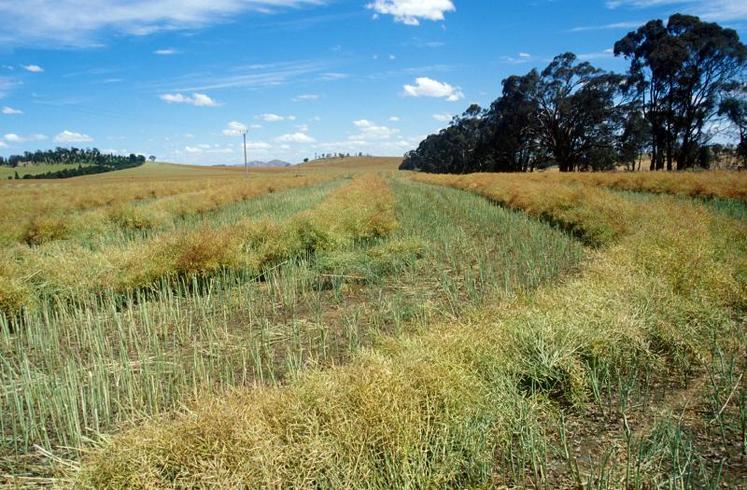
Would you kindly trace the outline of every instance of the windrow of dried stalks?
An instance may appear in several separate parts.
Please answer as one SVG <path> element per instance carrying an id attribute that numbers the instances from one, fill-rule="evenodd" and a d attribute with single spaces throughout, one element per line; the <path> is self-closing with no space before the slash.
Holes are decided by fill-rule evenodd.
<path id="1" fill-rule="evenodd" d="M 393 209 L 393 198 L 382 178 L 365 175 L 332 192 L 318 208 L 295 216 L 285 222 L 268 219 L 245 218 L 229 225 L 215 226 L 207 222 L 195 229 L 167 231 L 146 239 L 95 250 L 79 247 L 72 251 L 68 248 L 41 249 L 22 247 L 4 251 L 0 268 L 0 311 L 10 317 L 19 314 L 25 309 L 32 308 L 40 301 L 59 301 L 97 293 L 123 294 L 158 286 L 160 282 L 213 274 L 228 269 L 244 271 L 248 275 L 259 275 L 264 268 L 302 254 L 338 246 L 350 240 L 364 239 L 389 233 L 396 225 Z M 270 188 L 264 183 L 238 189 L 236 195 L 225 191 L 224 196 L 243 199 L 273 191 L 309 185 L 319 180 L 313 178 L 279 180 Z M 376 192 L 373 199 L 367 192 Z"/>
<path id="2" fill-rule="evenodd" d="M 609 373 L 641 370 L 639 375 L 658 373 L 686 377 L 706 361 L 715 339 L 728 343 L 739 329 L 736 317 L 746 307 L 747 237 L 745 225 L 695 203 L 664 196 L 641 201 L 594 188 L 502 176 L 477 175 L 465 177 L 417 177 L 423 181 L 471 190 L 505 205 L 568 227 L 597 247 L 581 274 L 508 304 L 497 304 L 474 312 L 462 321 L 434 325 L 424 332 L 396 337 L 358 355 L 349 365 L 321 371 L 310 371 L 286 387 L 243 389 L 223 398 L 206 398 L 173 418 L 157 420 L 114 437 L 87 460 L 75 483 L 83 488 L 470 488 L 498 486 L 547 485 L 545 462 L 549 453 L 548 424 L 561 406 L 581 404 L 590 398 L 600 365 Z M 641 464 L 636 477 L 644 488 L 684 485 L 682 473 L 668 473 L 665 465 Z M 612 486 L 628 486 L 623 479 Z"/>

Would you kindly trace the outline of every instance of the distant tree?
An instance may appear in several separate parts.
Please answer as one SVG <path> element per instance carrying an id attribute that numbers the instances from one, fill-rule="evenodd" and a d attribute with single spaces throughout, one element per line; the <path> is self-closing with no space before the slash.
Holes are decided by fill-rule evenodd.
<path id="1" fill-rule="evenodd" d="M 400 168 L 404 170 L 419 170 L 434 173 L 462 173 L 478 171 L 479 167 L 476 151 L 481 140 L 482 135 L 481 128 L 482 124 L 481 117 L 482 109 L 477 105 L 472 105 L 460 116 L 454 118 L 449 126 L 436 135 L 431 135 L 421 142 L 417 149 L 407 154 Z"/>
<path id="2" fill-rule="evenodd" d="M 304 158 L 303 162 L 306 163 L 310 162 L 309 161 L 309 158 Z"/>
<path id="3" fill-rule="evenodd" d="M 747 57 L 747 50 L 734 30 L 723 28 L 717 24 L 703 22 L 697 17 L 676 14 L 670 17 L 666 26 L 661 20 L 655 20 L 628 34 L 614 45 L 614 53 L 630 60 L 628 88 L 637 95 L 651 128 L 651 170 L 673 169 L 675 160 L 678 169 L 691 168 L 703 160 L 699 150 L 707 143 L 709 123 L 718 111 L 720 97 L 744 68 Z"/>
<path id="4" fill-rule="evenodd" d="M 156 156 L 154 155 L 150 155 L 148 158 L 149 161 L 154 162 L 156 161 Z"/>
<path id="5" fill-rule="evenodd" d="M 743 166 L 747 166 L 747 84 L 743 84 L 734 89 L 731 94 L 722 101 L 719 110 L 720 115 L 726 117 L 736 130 L 738 137 L 738 143 L 736 149 L 736 156 L 740 159 Z"/>

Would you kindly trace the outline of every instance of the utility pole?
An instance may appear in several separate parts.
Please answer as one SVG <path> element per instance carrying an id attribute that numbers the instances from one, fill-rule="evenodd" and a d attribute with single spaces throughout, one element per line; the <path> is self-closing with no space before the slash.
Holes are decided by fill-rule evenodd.
<path id="1" fill-rule="evenodd" d="M 247 155 L 247 151 L 246 140 L 247 130 L 242 130 L 243 142 L 244 161 L 245 169 L 245 173 L 247 177 L 249 176 L 249 172 Z"/>

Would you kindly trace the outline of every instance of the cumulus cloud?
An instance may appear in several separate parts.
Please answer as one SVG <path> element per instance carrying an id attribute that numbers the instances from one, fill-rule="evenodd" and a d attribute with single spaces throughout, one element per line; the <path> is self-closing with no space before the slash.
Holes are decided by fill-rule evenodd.
<path id="1" fill-rule="evenodd" d="M 440 82 L 426 77 L 420 77 L 416 79 L 415 85 L 404 85 L 404 95 L 412 97 L 427 97 L 444 98 L 449 101 L 453 102 L 461 100 L 464 96 L 463 92 L 458 88 L 444 82 Z"/>
<path id="2" fill-rule="evenodd" d="M 62 132 L 57 134 L 54 139 L 56 143 L 86 143 L 93 142 L 93 138 L 86 134 L 66 130 Z"/>
<path id="3" fill-rule="evenodd" d="M 8 133 L 3 136 L 4 140 L 9 143 L 22 143 L 32 141 L 40 141 L 48 139 L 44 134 L 34 134 L 25 136 L 14 133 Z"/>
<path id="4" fill-rule="evenodd" d="M 315 143 L 316 141 L 314 138 L 302 132 L 292 133 L 283 135 L 275 139 L 280 143 L 293 143 L 306 144 Z"/>
<path id="5" fill-rule="evenodd" d="M 21 110 L 15 109 L 8 106 L 4 106 L 2 109 L 2 114 L 9 115 L 19 115 L 24 113 Z"/>
<path id="6" fill-rule="evenodd" d="M 451 114 L 445 113 L 441 113 L 443 114 L 434 114 L 433 117 L 436 121 L 444 123 L 447 123 L 451 121 L 453 117 Z"/>
<path id="7" fill-rule="evenodd" d="M 376 12 L 375 16 L 379 14 L 386 15 L 392 15 L 396 21 L 407 25 L 416 26 L 420 24 L 420 20 L 440 21 L 444 20 L 446 12 L 454 12 L 456 9 L 452 0 L 376 0 L 367 5 L 367 8 Z"/>
<path id="8" fill-rule="evenodd" d="M 359 131 L 359 134 L 352 135 L 349 139 L 352 140 L 366 141 L 375 140 L 387 140 L 391 138 L 399 132 L 399 130 L 376 124 L 368 120 L 363 119 L 355 121 L 353 123 Z"/>
<path id="9" fill-rule="evenodd" d="M 173 94 L 164 94 L 160 95 L 160 99 L 171 104 L 187 104 L 202 107 L 215 107 L 219 105 L 218 103 L 206 94 L 198 93 L 193 93 L 192 96 L 187 96 L 180 93 Z"/>
<path id="10" fill-rule="evenodd" d="M 44 71 L 44 69 L 38 65 L 32 64 L 28 64 L 30 65 L 22 65 L 22 68 L 29 72 L 36 73 L 40 73 Z"/>
<path id="11" fill-rule="evenodd" d="M 389 119 L 389 121 L 394 122 L 400 122 L 400 120 L 401 120 L 399 116 L 391 116 Z"/>
<path id="12" fill-rule="evenodd" d="M 326 0 L 192 0 L 182 2 L 171 0 L 59 0 L 0 1 L 0 17 L 3 21 L 3 29 L 0 35 L 0 42 L 16 45 L 32 45 L 36 47 L 40 44 L 69 45 L 96 45 L 98 34 L 116 33 L 142 36 L 158 32 L 197 28 L 232 20 L 241 12 L 251 11 L 264 14 L 274 13 L 280 9 L 325 4 Z"/>
<path id="13" fill-rule="evenodd" d="M 4 141 L 0 141 L 0 148 L 7 148 L 8 146 Z"/>
<path id="14" fill-rule="evenodd" d="M 233 121 L 228 123 L 226 128 L 221 132 L 226 136 L 238 136 L 248 131 L 248 126 L 238 121 Z"/>

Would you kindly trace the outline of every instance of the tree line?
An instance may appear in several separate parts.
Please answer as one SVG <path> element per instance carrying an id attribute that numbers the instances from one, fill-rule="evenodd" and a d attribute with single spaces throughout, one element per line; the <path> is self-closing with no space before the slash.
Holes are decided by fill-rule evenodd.
<path id="1" fill-rule="evenodd" d="M 570 53 L 559 54 L 543 71 L 535 69 L 524 75 L 510 76 L 502 82 L 502 95 L 485 109 L 473 104 L 440 132 L 429 136 L 414 150 L 406 154 L 401 169 L 440 173 L 497 172 L 526 172 L 556 164 L 561 171 L 606 170 L 622 163 L 633 169 L 643 154 L 649 155 L 650 170 L 679 170 L 710 166 L 716 152 L 723 151 L 724 146 L 712 144 L 721 122 L 728 122 L 735 137 L 734 152 L 747 165 L 747 84 L 744 77 L 747 66 L 747 49 L 735 31 L 688 15 L 674 14 L 667 21 L 653 20 L 623 37 L 614 45 L 614 54 L 631 62 L 626 75 L 600 69 Z"/>
<path id="2" fill-rule="evenodd" d="M 24 175 L 23 179 L 37 179 L 62 178 L 106 172 L 136 167 L 145 163 L 145 156 L 133 154 L 127 156 L 101 152 L 95 148 L 86 149 L 58 147 L 52 150 L 38 150 L 34 152 L 25 152 L 21 155 L 11 155 L 6 158 L 0 156 L 0 166 L 16 168 L 26 165 L 61 164 L 70 165 L 70 168 L 33 175 Z M 14 178 L 19 178 L 17 171 Z"/>

